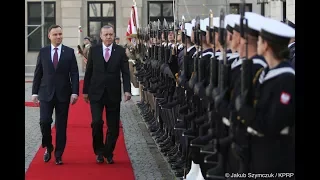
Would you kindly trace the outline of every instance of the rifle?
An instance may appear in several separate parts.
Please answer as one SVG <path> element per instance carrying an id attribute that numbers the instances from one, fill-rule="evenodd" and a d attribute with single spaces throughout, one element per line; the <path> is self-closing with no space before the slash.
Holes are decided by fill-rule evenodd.
<path id="1" fill-rule="evenodd" d="M 198 16 L 197 15 L 196 20 L 195 27 L 193 27 L 194 35 L 194 39 L 196 46 L 197 44 L 196 57 L 193 58 L 194 62 L 193 67 L 193 72 L 190 79 L 188 83 L 188 90 L 193 92 L 195 84 L 197 83 L 198 77 L 198 69 L 199 53 L 200 45 L 201 45 L 199 36 L 200 34 L 200 17 Z M 191 97 L 192 101 L 191 110 L 192 112 L 189 114 L 195 114 L 191 116 L 194 116 L 199 117 L 200 115 L 200 103 L 199 99 L 195 98 L 195 96 L 193 96 Z M 191 121 L 191 131 L 195 132 L 196 130 L 196 125 L 194 121 Z M 185 162 L 184 173 L 184 178 L 186 178 L 187 172 L 187 166 L 189 163 L 190 162 L 186 163 Z M 189 152 L 187 147 L 186 154 L 190 153 Z M 189 159 L 189 157 L 187 161 L 191 161 Z"/>
<path id="2" fill-rule="evenodd" d="M 241 0 L 241 4 L 240 25 L 240 34 L 242 38 L 246 39 L 246 45 L 245 43 L 246 48 L 245 55 L 242 60 L 241 71 L 241 86 L 240 95 L 236 100 L 235 104 L 236 108 L 236 110 L 238 110 L 244 105 L 253 106 L 253 91 L 252 93 L 253 87 L 253 61 L 248 59 L 248 36 L 245 32 L 248 27 L 248 19 L 245 18 L 245 0 Z M 237 146 L 237 153 L 240 159 L 240 167 L 238 172 L 243 173 L 247 173 L 249 169 L 250 153 L 250 135 L 246 134 L 245 133 L 247 141 L 246 144 L 242 144 Z M 237 129 L 241 128 L 238 126 L 243 126 L 244 119 L 242 122 L 235 120 L 232 122 L 236 124 Z"/>
<path id="3" fill-rule="evenodd" d="M 207 26 L 207 29 L 209 33 L 209 37 L 210 41 L 214 45 L 213 52 L 214 55 L 211 57 L 210 62 L 210 80 L 209 84 L 206 89 L 206 96 L 208 100 L 208 108 L 207 113 L 208 111 L 208 117 L 210 125 L 210 129 L 213 129 L 214 127 L 214 120 L 216 116 L 217 118 L 217 113 L 214 108 L 214 99 L 212 95 L 213 93 L 211 92 L 215 89 L 217 89 L 218 83 L 218 61 L 215 57 L 215 34 L 213 28 L 213 14 L 212 10 L 210 10 L 209 19 L 209 26 Z"/>
<path id="4" fill-rule="evenodd" d="M 187 55 L 186 57 L 187 53 L 187 48 L 186 37 L 185 20 L 184 16 L 182 16 L 182 21 L 181 30 L 182 42 L 185 46 L 184 53 L 183 65 L 180 75 L 177 80 L 178 85 L 183 88 L 184 88 L 185 84 L 187 80 L 188 62 Z"/>
<path id="5" fill-rule="evenodd" d="M 168 63 L 169 57 L 169 53 L 170 55 L 169 51 L 170 51 L 168 43 L 169 43 L 168 39 L 168 35 L 169 29 L 168 24 L 166 20 L 167 19 L 164 19 L 163 26 L 163 30 L 164 38 L 166 46 L 164 46 L 164 62 L 167 63 Z"/>
<path id="6" fill-rule="evenodd" d="M 232 141 L 232 136 L 225 137 L 224 128 L 224 124 L 222 123 L 222 119 L 221 115 L 218 115 L 218 109 L 219 105 L 223 99 L 228 89 L 228 79 L 230 68 L 227 62 L 227 58 L 226 56 L 227 52 L 226 35 L 226 31 L 224 27 L 225 13 L 223 8 L 220 12 L 219 33 L 219 41 L 223 48 L 223 60 L 218 62 L 219 69 L 218 82 L 218 87 L 214 89 L 213 93 L 214 105 L 214 110 L 211 116 L 215 121 L 215 130 L 216 138 L 213 142 L 215 148 L 218 152 L 218 164 L 214 171 L 215 174 L 207 173 L 207 177 L 213 177 L 221 179 L 226 168 L 226 162 L 225 158 L 227 155 L 227 151 L 226 147 L 230 145 Z"/>
<path id="7" fill-rule="evenodd" d="M 213 49 L 213 57 L 211 57 L 210 62 L 210 81 L 208 86 L 206 89 L 206 96 L 209 101 L 213 101 L 212 94 L 213 88 L 214 90 L 217 86 L 218 78 L 218 62 L 216 58 L 215 57 L 215 34 L 213 30 L 213 14 L 212 10 L 210 10 L 209 19 L 209 26 L 207 26 L 207 30 L 209 33 L 209 37 L 210 43 L 211 41 L 214 46 Z M 211 109 L 210 105 L 208 108 L 210 108 Z"/>
<path id="8" fill-rule="evenodd" d="M 189 88 L 193 91 L 195 85 L 198 79 L 198 64 L 199 58 L 200 44 L 201 46 L 200 41 L 199 35 L 200 29 L 200 18 L 198 15 L 196 18 L 196 23 L 194 28 L 193 26 L 194 35 L 194 39 L 197 50 L 196 51 L 196 56 L 192 59 L 194 59 L 193 72 L 191 77 L 188 83 Z"/>
<path id="9" fill-rule="evenodd" d="M 248 27 L 248 19 L 246 19 L 244 14 L 245 8 L 244 9 L 245 4 L 245 0 L 240 0 L 242 1 L 241 6 L 242 4 L 242 9 L 240 17 L 240 34 L 242 38 L 246 39 L 246 49 L 245 56 L 242 62 L 241 79 L 241 96 L 243 96 L 244 100 L 245 101 L 241 103 L 245 103 L 246 105 L 253 106 L 253 97 L 252 88 L 253 76 L 252 71 L 253 61 L 248 59 L 248 37 L 246 32 L 245 34 L 245 31 Z"/>
<path id="10" fill-rule="evenodd" d="M 205 92 L 204 89 L 205 74 L 205 70 L 204 63 L 205 63 L 202 59 L 203 48 L 202 43 L 203 43 L 202 40 L 203 34 L 200 28 L 199 31 L 199 32 L 197 37 L 199 42 L 198 48 L 200 45 L 200 56 L 198 56 L 198 80 L 196 85 L 195 83 L 194 89 L 194 93 L 202 99 L 204 95 Z M 204 20 L 201 22 L 204 23 Z"/>

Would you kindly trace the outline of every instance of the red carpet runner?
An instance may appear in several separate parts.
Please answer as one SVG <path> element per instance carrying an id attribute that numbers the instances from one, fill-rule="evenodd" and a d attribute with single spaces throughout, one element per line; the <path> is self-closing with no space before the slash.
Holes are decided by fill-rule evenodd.
<path id="1" fill-rule="evenodd" d="M 134 175 L 130 160 L 125 145 L 123 132 L 120 128 L 120 133 L 114 153 L 114 158 L 115 164 L 110 165 L 105 163 L 101 164 L 97 164 L 95 160 L 95 156 L 92 148 L 91 127 L 90 128 L 91 117 L 89 105 L 84 102 L 81 94 L 78 102 L 74 105 L 70 106 L 67 133 L 67 143 L 63 158 L 64 165 L 59 166 L 54 164 L 54 156 L 48 163 L 44 163 L 43 156 L 45 149 L 41 147 L 36 154 L 27 171 L 25 177 L 26 180 L 102 180 L 108 179 L 113 180 L 135 180 Z M 53 142 L 55 145 L 55 127 L 52 131 L 53 138 Z M 82 88 L 82 81 L 80 81 L 80 91 Z M 104 128 L 105 132 L 106 128 Z"/>
<path id="2" fill-rule="evenodd" d="M 36 104 L 32 102 L 25 102 L 25 106 L 28 107 L 39 107 L 39 104 Z"/>

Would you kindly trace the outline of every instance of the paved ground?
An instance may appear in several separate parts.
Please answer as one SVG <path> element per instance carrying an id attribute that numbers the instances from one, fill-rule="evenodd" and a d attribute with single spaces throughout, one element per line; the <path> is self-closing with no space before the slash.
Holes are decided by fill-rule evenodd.
<path id="1" fill-rule="evenodd" d="M 171 180 L 175 179 L 170 170 L 162 155 L 158 150 L 156 145 L 150 135 L 147 129 L 145 124 L 142 119 L 135 104 L 140 98 L 139 96 L 132 97 L 132 102 L 122 103 L 121 110 L 121 118 L 123 126 L 125 141 L 128 153 L 133 167 L 136 180 Z M 40 146 L 41 138 L 39 124 L 39 108 L 27 107 L 25 109 L 25 171 L 27 171 L 29 165 L 36 153 Z M 26 101 L 30 101 L 31 89 L 31 83 L 26 83 L 25 88 Z M 26 81 L 31 79 L 30 78 L 26 78 Z"/>

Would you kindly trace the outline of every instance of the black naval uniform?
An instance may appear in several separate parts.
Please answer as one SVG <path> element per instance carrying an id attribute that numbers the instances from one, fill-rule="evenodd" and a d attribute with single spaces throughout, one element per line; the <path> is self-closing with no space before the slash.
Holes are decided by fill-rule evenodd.
<path id="1" fill-rule="evenodd" d="M 202 53 L 201 59 L 200 60 L 205 62 L 203 63 L 204 69 L 203 67 L 204 73 L 203 71 L 204 77 L 205 77 L 203 86 L 205 87 L 209 85 L 210 77 L 210 65 L 211 57 L 213 57 L 214 56 L 213 49 L 211 48 L 204 50 Z"/>
<path id="2" fill-rule="evenodd" d="M 232 60 L 229 58 L 232 57 L 232 59 L 233 61 L 234 59 L 233 60 L 234 57 L 232 55 L 234 54 L 232 52 L 229 48 L 226 53 L 226 57 L 227 61 L 228 64 L 232 64 L 230 63 L 233 62 L 228 60 Z M 221 60 L 223 60 L 223 53 L 225 52 L 221 52 L 219 49 L 218 58 L 216 59 Z M 217 54 L 216 55 L 217 57 Z"/>
<path id="3" fill-rule="evenodd" d="M 229 81 L 229 90 L 226 94 L 225 98 L 219 106 L 219 112 L 222 117 L 226 118 L 227 122 L 224 121 L 225 125 L 228 126 L 230 125 L 230 114 L 235 112 L 235 102 L 236 98 L 241 92 L 241 67 L 243 59 L 236 58 L 231 65 L 231 69 Z M 233 147 L 235 147 L 234 152 L 239 156 L 238 150 L 244 148 L 244 145 L 247 145 L 248 143 L 246 139 L 246 127 L 245 127 L 239 123 L 232 123 L 233 127 L 234 139 Z M 262 56 L 255 55 L 249 59 L 253 61 L 252 72 L 253 76 L 261 69 L 267 67 L 267 64 Z M 234 156 L 232 151 L 230 151 L 228 157 L 228 172 L 237 172 L 239 168 L 238 160 L 236 160 Z M 234 116 L 237 114 L 233 114 L 233 118 Z"/>
<path id="4" fill-rule="evenodd" d="M 188 46 L 186 56 L 188 59 L 187 61 L 189 66 L 187 67 L 191 67 L 192 64 L 193 66 L 193 58 L 192 58 L 196 51 L 196 49 L 194 45 L 193 45 L 189 47 Z M 184 50 L 181 50 L 178 55 L 179 58 L 178 59 L 179 69 L 182 70 L 184 66 L 184 64 L 183 66 L 185 56 L 184 55 Z M 189 72 L 191 73 L 193 70 L 192 68 L 189 68 L 188 71 Z"/>
<path id="5" fill-rule="evenodd" d="M 247 126 L 242 123 L 236 120 L 237 121 L 233 123 L 234 129 L 234 142 L 232 147 L 233 147 L 232 151 L 237 155 L 237 159 L 243 163 L 247 166 L 249 162 L 248 153 L 251 151 L 248 149 L 250 141 L 249 143 L 248 141 L 247 134 Z M 235 71 L 233 78 L 233 93 L 231 96 L 231 102 L 229 106 L 230 111 L 235 111 L 235 105 L 236 97 L 240 95 L 241 93 L 241 65 L 237 66 L 236 62 L 232 68 L 235 67 Z M 267 64 L 263 56 L 256 55 L 251 58 L 249 58 L 253 61 L 252 72 L 252 76 L 255 77 L 260 73 L 263 69 L 267 67 Z M 253 89 L 255 89 L 256 79 L 254 79 Z M 238 172 L 240 168 L 245 168 L 240 165 L 238 168 Z M 233 171 L 232 167 L 233 168 L 237 166 L 231 166 L 230 167 Z M 238 64 L 241 60 L 238 60 Z M 236 114 L 233 115 L 236 116 Z"/>
<path id="6" fill-rule="evenodd" d="M 183 44 L 179 44 L 178 42 L 177 47 L 177 54 L 178 54 L 182 51 L 184 50 L 184 45 Z"/>
<path id="7" fill-rule="evenodd" d="M 230 64 L 230 65 L 235 61 L 239 59 L 239 54 L 236 52 L 232 53 L 228 56 L 228 64 Z"/>
<path id="8" fill-rule="evenodd" d="M 241 67 L 243 59 L 236 58 L 231 65 L 230 79 L 229 81 L 230 83 L 229 88 L 230 86 L 229 97 L 227 94 L 226 97 L 222 102 L 219 107 L 219 114 L 220 112 L 223 117 L 229 118 L 230 112 L 234 110 L 235 108 L 234 106 L 236 97 L 240 94 L 241 80 Z M 262 56 L 256 55 L 251 58 L 253 62 L 253 77 L 259 69 L 267 67 L 265 60 Z"/>
<path id="9" fill-rule="evenodd" d="M 186 75 L 186 79 L 190 79 L 193 69 L 193 56 L 196 52 L 196 47 L 193 45 L 189 47 L 185 50 L 187 51 L 186 56 L 184 56 L 184 50 L 183 50 L 179 52 L 179 56 L 183 56 L 182 57 L 179 61 L 179 68 L 180 70 L 183 69 L 184 65 L 184 58 L 187 58 L 188 66 L 187 65 L 188 69 L 187 72 L 189 72 L 189 74 L 184 74 L 185 77 Z M 184 156 L 186 153 L 186 149 L 188 148 L 184 137 L 181 136 L 180 141 L 182 153 Z M 187 95 L 185 96 L 190 97 L 192 92 L 193 91 L 187 91 Z M 182 75 L 182 74 L 179 74 L 179 76 Z M 181 73 L 181 71 L 179 72 Z"/>
<path id="10" fill-rule="evenodd" d="M 294 172 L 294 139 L 291 135 L 291 130 L 294 124 L 295 118 L 295 72 L 288 62 L 283 61 L 277 66 L 271 69 L 267 68 L 261 73 L 256 91 L 256 103 L 255 108 L 250 108 L 245 106 L 240 109 L 239 114 L 241 118 L 246 119 L 247 131 L 252 134 L 250 144 L 250 156 L 251 165 L 250 172 L 257 173 Z"/>

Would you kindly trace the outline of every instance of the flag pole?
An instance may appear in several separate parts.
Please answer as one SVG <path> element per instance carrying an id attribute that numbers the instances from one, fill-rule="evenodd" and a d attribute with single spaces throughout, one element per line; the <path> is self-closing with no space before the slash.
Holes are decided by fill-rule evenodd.
<path id="1" fill-rule="evenodd" d="M 176 23 L 176 19 L 175 8 L 175 0 L 173 0 L 173 9 L 174 23 L 174 27 L 175 27 Z M 175 28 L 174 28 L 174 29 L 175 29 Z"/>

